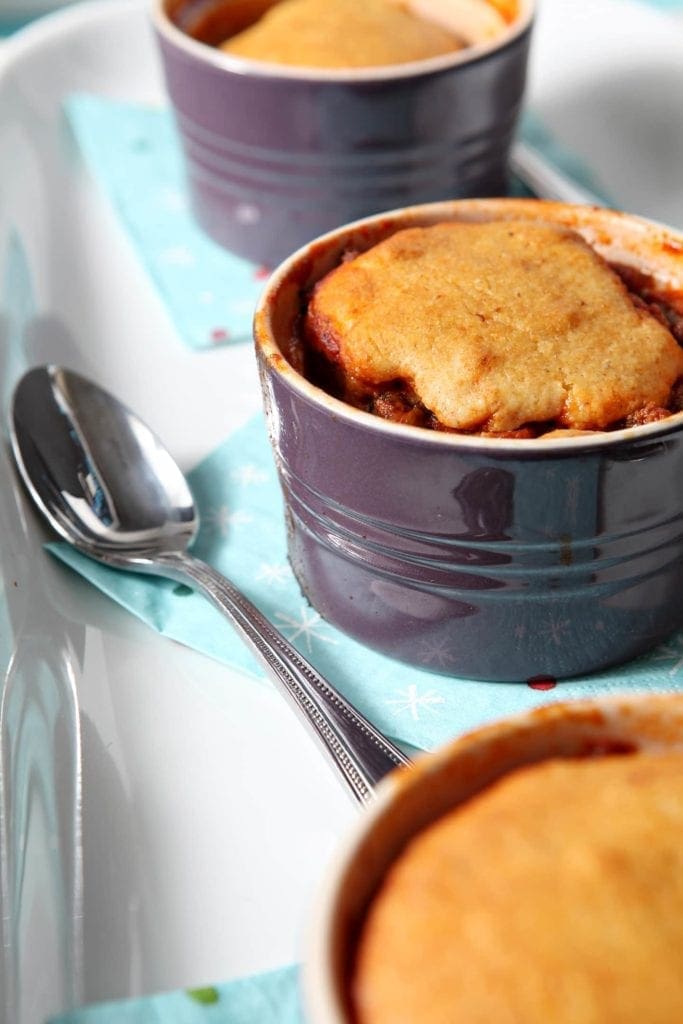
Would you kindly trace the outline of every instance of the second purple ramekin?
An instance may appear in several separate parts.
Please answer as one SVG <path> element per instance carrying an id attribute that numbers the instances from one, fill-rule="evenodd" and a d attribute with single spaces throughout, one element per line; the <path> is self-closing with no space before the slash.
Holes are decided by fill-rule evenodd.
<path id="1" fill-rule="evenodd" d="M 469 678 L 518 681 L 548 675 L 558 678 L 587 673 L 635 657 L 683 625 L 683 413 L 640 427 L 561 439 L 516 440 L 450 434 L 389 422 L 339 401 L 300 376 L 283 355 L 309 289 L 349 251 L 362 251 L 399 228 L 445 220 L 541 218 L 577 229 L 609 259 L 637 265 L 667 289 L 683 292 L 683 238 L 636 217 L 605 210 L 529 200 L 466 200 L 404 210 L 343 227 L 299 251 L 274 272 L 256 315 L 256 344 L 271 439 L 286 503 L 290 561 L 305 594 L 322 616 L 369 646 L 422 668 Z"/>
<path id="2" fill-rule="evenodd" d="M 219 244 L 238 254 L 271 267 L 309 240 L 338 225 L 379 211 L 445 198 L 506 194 L 508 156 L 524 91 L 534 0 L 520 0 L 519 16 L 499 39 L 443 56 L 408 64 L 347 70 L 299 69 L 230 56 L 180 30 L 198 0 L 156 0 L 153 17 L 168 89 L 184 153 L 191 207 L 198 223 Z"/>

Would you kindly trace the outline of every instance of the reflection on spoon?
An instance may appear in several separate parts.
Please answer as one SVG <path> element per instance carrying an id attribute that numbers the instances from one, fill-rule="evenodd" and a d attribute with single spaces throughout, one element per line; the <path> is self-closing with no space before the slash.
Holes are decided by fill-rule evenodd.
<path id="1" fill-rule="evenodd" d="M 31 369 L 18 383 L 13 399 L 10 433 L 16 463 L 32 498 L 56 532 L 82 552 L 111 567 L 165 576 L 188 583 L 200 590 L 224 613 L 311 729 L 357 799 L 364 802 L 371 798 L 374 786 L 390 769 L 410 762 L 320 675 L 226 577 L 186 552 L 198 532 L 198 517 L 189 487 L 179 468 L 150 429 L 118 400 L 93 383 L 71 371 L 53 365 Z"/>

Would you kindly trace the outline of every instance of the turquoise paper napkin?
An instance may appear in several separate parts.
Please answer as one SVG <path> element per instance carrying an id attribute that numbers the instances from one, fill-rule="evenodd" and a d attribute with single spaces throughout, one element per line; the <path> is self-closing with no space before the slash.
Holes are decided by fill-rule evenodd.
<path id="1" fill-rule="evenodd" d="M 133 1000 L 102 1003 L 68 1013 L 53 1020 L 52 1024 L 303 1024 L 298 989 L 298 970 L 292 966 L 211 987 L 171 992 Z"/>
<path id="2" fill-rule="evenodd" d="M 169 312 L 180 339 L 193 349 L 206 350 L 225 343 L 250 341 L 254 307 L 269 271 L 223 250 L 202 233 L 192 220 L 186 195 L 180 151 L 170 110 L 114 101 L 91 95 L 74 95 L 65 100 L 65 112 L 89 171 L 111 202 L 142 263 Z"/>

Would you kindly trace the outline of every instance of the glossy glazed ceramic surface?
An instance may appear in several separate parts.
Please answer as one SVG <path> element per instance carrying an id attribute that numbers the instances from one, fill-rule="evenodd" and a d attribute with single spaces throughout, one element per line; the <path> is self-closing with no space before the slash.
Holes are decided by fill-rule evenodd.
<path id="1" fill-rule="evenodd" d="M 345 406 L 297 376 L 272 344 L 291 336 L 305 291 L 348 249 L 362 249 L 404 225 L 447 219 L 537 216 L 577 225 L 606 254 L 658 268 L 661 282 L 683 288 L 683 272 L 673 236 L 663 245 L 660 229 L 624 217 L 522 200 L 443 204 L 379 218 L 335 232 L 294 256 L 276 274 L 257 315 L 257 336 L 267 413 L 288 510 L 290 559 L 304 592 L 323 616 L 369 646 L 416 665 L 423 663 L 425 652 L 440 652 L 432 661 L 448 675 L 514 682 L 545 674 L 561 678 L 593 671 L 630 658 L 655 645 L 683 623 L 683 611 L 677 598 L 683 564 L 683 425 L 680 415 L 651 427 L 562 441 L 498 441 L 441 434 L 392 424 Z"/>
<path id="2" fill-rule="evenodd" d="M 209 235 L 232 251 L 272 266 L 305 242 L 338 225 L 382 210 L 450 197 L 505 194 L 507 158 L 523 95 L 531 31 L 529 2 L 517 26 L 497 45 L 462 51 L 451 60 L 426 61 L 389 70 L 331 74 L 296 73 L 231 57 L 189 38 L 171 23 L 160 0 L 155 21 L 167 83 L 186 159 L 189 186 L 196 218 Z"/>
<path id="3" fill-rule="evenodd" d="M 363 917 L 384 875 L 409 840 L 434 821 L 517 768 L 554 757 L 594 756 L 609 750 L 659 751 L 683 748 L 683 699 L 680 694 L 643 697 L 634 696 L 551 705 L 538 711 L 506 719 L 469 734 L 432 755 L 425 756 L 413 769 L 394 773 L 384 781 L 374 806 L 366 811 L 343 846 L 320 891 L 312 916 L 303 976 L 308 1024 L 349 1024 L 355 1019 L 349 1005 L 348 984 L 353 949 Z"/>

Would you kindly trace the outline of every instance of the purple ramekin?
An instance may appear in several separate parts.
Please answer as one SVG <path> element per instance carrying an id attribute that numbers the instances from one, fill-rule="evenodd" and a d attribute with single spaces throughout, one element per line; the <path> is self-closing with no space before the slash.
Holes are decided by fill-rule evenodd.
<path id="1" fill-rule="evenodd" d="M 295 329 L 305 293 L 349 250 L 362 251 L 399 228 L 448 220 L 543 218 L 575 228 L 608 259 L 644 269 L 664 291 L 683 293 L 683 237 L 644 220 L 612 211 L 531 200 L 461 200 L 399 211 L 346 226 L 301 249 L 275 271 L 256 313 L 255 334 L 268 425 L 286 503 L 290 560 L 303 591 L 321 615 L 364 644 L 419 667 L 466 678 L 517 681 L 545 675 L 561 678 L 591 672 L 639 655 L 683 625 L 683 413 L 645 426 L 557 440 L 514 440 L 455 435 L 392 423 L 344 404 L 304 379 L 287 361 L 281 350 Z"/>
<path id="2" fill-rule="evenodd" d="M 271 267 L 301 245 L 340 224 L 384 210 L 446 198 L 507 194 L 507 160 L 524 91 L 534 0 L 520 0 L 520 16 L 499 39 L 448 55 L 416 62 L 368 69 L 338 70 L 300 69 L 235 57 L 195 39 L 178 27 L 199 10 L 219 8 L 222 0 L 155 0 L 153 18 L 169 93 L 183 149 L 191 204 L 196 221 L 217 243 L 242 256 Z"/>

